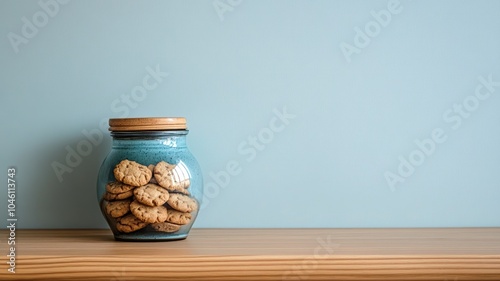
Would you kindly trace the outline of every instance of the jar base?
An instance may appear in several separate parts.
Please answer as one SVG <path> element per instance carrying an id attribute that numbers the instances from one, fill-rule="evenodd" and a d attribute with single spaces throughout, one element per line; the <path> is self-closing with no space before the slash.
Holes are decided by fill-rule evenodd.
<path id="1" fill-rule="evenodd" d="M 163 235 L 130 235 L 124 234 L 122 235 L 114 235 L 114 239 L 117 241 L 130 242 L 158 242 L 175 241 L 182 240 L 186 239 L 188 235 L 187 234 L 171 235 L 167 236 Z"/>

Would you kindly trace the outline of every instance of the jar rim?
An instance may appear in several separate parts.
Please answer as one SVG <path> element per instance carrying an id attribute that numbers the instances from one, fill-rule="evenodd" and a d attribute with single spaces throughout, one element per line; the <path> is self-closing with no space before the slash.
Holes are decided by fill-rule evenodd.
<path id="1" fill-rule="evenodd" d="M 112 131 L 111 136 L 115 139 L 122 140 L 151 139 L 160 139 L 168 137 L 177 136 L 186 136 L 189 132 L 189 130 L 166 130 L 160 131 Z"/>
<path id="2" fill-rule="evenodd" d="M 139 118 L 109 118 L 109 130 L 112 132 L 119 132 L 150 131 L 155 131 L 178 130 L 187 130 L 187 125 L 186 118 L 182 117 L 143 117 Z"/>

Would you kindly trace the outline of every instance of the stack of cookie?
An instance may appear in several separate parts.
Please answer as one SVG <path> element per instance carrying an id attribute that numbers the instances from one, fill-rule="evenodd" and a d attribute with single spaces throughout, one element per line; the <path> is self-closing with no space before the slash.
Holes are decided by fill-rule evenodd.
<path id="1" fill-rule="evenodd" d="M 182 226 L 191 222 L 192 218 L 191 213 L 197 210 L 198 205 L 195 199 L 191 197 L 188 189 L 190 185 L 189 176 L 185 167 L 178 165 L 173 165 L 163 161 L 153 165 L 146 166 L 130 160 L 124 160 L 115 166 L 114 170 L 115 182 L 111 182 L 106 185 L 106 191 L 103 197 L 103 210 L 110 221 L 116 220 L 116 229 L 121 232 L 128 233 L 136 231 L 149 226 L 156 231 L 173 233 L 178 231 Z"/>

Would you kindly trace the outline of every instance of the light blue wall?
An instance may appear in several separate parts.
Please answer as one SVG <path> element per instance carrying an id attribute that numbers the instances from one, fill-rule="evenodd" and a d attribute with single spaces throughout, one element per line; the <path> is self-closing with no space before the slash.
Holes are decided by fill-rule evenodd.
<path id="1" fill-rule="evenodd" d="M 204 206 L 195 227 L 407 227 L 500 226 L 500 1 L 356 1 L 270 1 L 266 0 L 148 1 L 71 1 L 66 4 L 43 0 L 39 1 L 0 1 L 0 103 L 2 186 L 0 220 L 7 220 L 7 167 L 17 167 L 17 206 L 18 226 L 25 228 L 107 227 L 96 202 L 95 185 L 97 171 L 111 143 L 107 130 L 100 131 L 106 136 L 75 168 L 58 179 L 51 165 L 55 162 L 66 163 L 67 148 L 76 149 L 86 138 L 83 132 L 97 132 L 101 121 L 111 117 L 162 116 L 186 116 L 190 126 L 189 145 L 201 164 L 208 187 Z M 156 67 L 161 72 L 154 87 L 134 100 L 131 94 Z M 239 173 L 230 176 L 230 183 L 217 183 L 212 176 L 225 170 L 228 163 L 239 165 Z M 291 116 L 285 123 L 275 122 L 272 128 L 280 131 L 268 136 L 270 124 L 283 109 Z M 260 135 L 268 143 L 256 150 L 247 138 Z M 392 189 L 386 178 L 388 174 L 394 184 Z M 29 24 L 40 25 L 34 31 Z M 425 144 L 421 150 L 415 141 Z"/>

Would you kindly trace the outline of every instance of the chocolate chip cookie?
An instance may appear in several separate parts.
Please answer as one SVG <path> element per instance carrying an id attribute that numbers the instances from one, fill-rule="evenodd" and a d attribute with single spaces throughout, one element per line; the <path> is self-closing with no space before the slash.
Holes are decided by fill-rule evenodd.
<path id="1" fill-rule="evenodd" d="M 117 200 L 119 201 L 114 201 L 106 203 L 105 210 L 106 214 L 114 218 L 122 217 L 130 211 L 129 205 L 130 207 L 131 200 Z"/>
<path id="2" fill-rule="evenodd" d="M 170 164 L 164 161 L 161 161 L 155 166 L 154 171 L 154 177 L 160 186 L 167 188 L 167 190 L 172 191 L 177 191 L 182 192 L 182 190 L 189 187 L 190 183 L 189 175 L 186 168 L 184 168 L 181 164 L 177 165 Z"/>
<path id="3" fill-rule="evenodd" d="M 142 204 L 137 201 L 133 201 L 130 205 L 130 209 L 133 215 L 137 217 L 140 220 L 147 223 L 155 223 L 164 222 L 167 218 L 168 213 L 166 208 L 163 206 L 157 206 L 153 207 Z"/>
<path id="4" fill-rule="evenodd" d="M 161 223 L 157 223 L 151 224 L 151 227 L 157 231 L 170 233 L 175 232 L 179 230 L 181 226 L 179 225 L 168 222 L 163 222 Z"/>
<path id="5" fill-rule="evenodd" d="M 166 222 L 175 223 L 173 224 L 183 225 L 188 224 L 191 220 L 192 216 L 190 213 L 186 213 L 171 209 L 168 209 L 168 213 L 167 217 Z"/>
<path id="6" fill-rule="evenodd" d="M 131 214 L 125 216 L 118 219 L 116 227 L 118 231 L 128 233 L 136 231 L 141 229 L 147 226 L 148 225 L 147 223 L 140 220 L 138 218 Z"/>
<path id="7" fill-rule="evenodd" d="M 115 166 L 114 171 L 114 175 L 117 180 L 128 185 L 135 186 L 141 186 L 147 184 L 150 180 L 152 176 L 152 172 L 148 168 L 148 167 L 140 164 L 136 162 L 125 159 Z"/>
<path id="8" fill-rule="evenodd" d="M 159 206 L 165 204 L 169 198 L 169 192 L 164 188 L 160 186 L 155 184 L 150 183 L 143 186 L 137 187 L 134 191 L 134 195 L 136 200 L 142 204 L 154 207 L 155 206 Z"/>
<path id="9" fill-rule="evenodd" d="M 108 201 L 121 200 L 129 198 L 133 196 L 133 191 L 131 190 L 125 192 L 116 194 L 115 193 L 105 192 L 103 196 L 104 199 Z"/>
<path id="10" fill-rule="evenodd" d="M 110 193 L 117 194 L 126 192 L 131 190 L 135 188 L 134 186 L 129 185 L 119 182 L 109 182 L 106 186 L 106 191 Z"/>
<path id="11" fill-rule="evenodd" d="M 192 212 L 196 210 L 197 210 L 198 205 L 195 199 L 185 195 L 177 193 L 171 193 L 169 198 L 167 202 L 169 206 L 173 207 L 172 208 L 182 212 Z"/>

